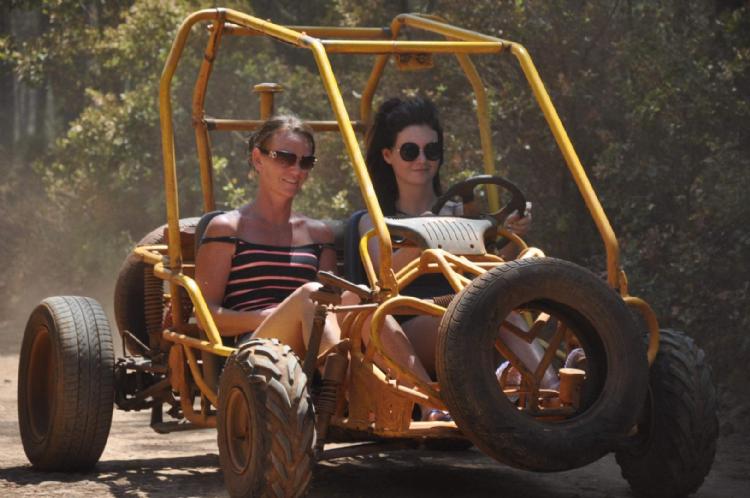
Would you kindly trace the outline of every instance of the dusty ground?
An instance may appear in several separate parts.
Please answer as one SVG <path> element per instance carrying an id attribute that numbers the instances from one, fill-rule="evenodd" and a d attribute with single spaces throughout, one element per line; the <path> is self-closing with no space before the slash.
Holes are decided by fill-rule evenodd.
<path id="1" fill-rule="evenodd" d="M 187 496 L 226 496 L 218 463 L 218 453 L 214 431 L 209 430 L 160 435 L 148 429 L 148 414 L 116 412 L 108 444 L 96 470 L 85 474 L 40 473 L 32 471 L 25 457 L 18 434 L 16 399 L 17 355 L 0 356 L 0 457 L 0 496 L 74 496 L 78 497 L 107 496 L 119 497 L 132 496 L 178 497 Z M 317 467 L 311 497 L 443 497 L 517 496 L 554 498 L 571 497 L 632 497 L 611 455 L 583 469 L 555 474 L 536 474 L 520 471 L 498 464 L 475 450 L 447 453 L 424 451 L 405 451 L 362 457 L 341 459 L 321 464 Z M 696 497 L 750 497 L 750 438 L 735 435 L 721 438 L 713 470 Z"/>

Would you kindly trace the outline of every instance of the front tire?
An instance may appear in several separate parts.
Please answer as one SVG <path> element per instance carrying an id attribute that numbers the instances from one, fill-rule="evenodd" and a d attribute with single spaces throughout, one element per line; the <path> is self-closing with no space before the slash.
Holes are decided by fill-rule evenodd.
<path id="1" fill-rule="evenodd" d="M 625 448 L 616 453 L 616 459 L 621 468 L 623 477 L 627 480 L 635 493 L 640 496 L 665 498 L 685 496 L 697 490 L 703 482 L 713 463 L 719 429 L 715 388 L 711 380 L 711 371 L 705 361 L 704 352 L 694 344 L 692 339 L 680 332 L 672 330 L 661 330 L 660 335 L 660 347 L 656 358 L 650 370 L 649 394 L 638 427 L 638 433 Z"/>
<path id="2" fill-rule="evenodd" d="M 72 296 L 46 298 L 32 313 L 26 327 L 20 356 L 18 381 L 18 412 L 21 437 L 25 453 L 35 468 L 47 471 L 80 471 L 93 467 L 101 455 L 106 444 L 112 420 L 114 385 L 114 356 L 111 332 L 107 319 L 100 305 L 94 299 Z"/>
<path id="3" fill-rule="evenodd" d="M 312 401 L 307 389 L 307 379 L 296 356 L 289 347 L 276 340 L 256 339 L 248 342 L 229 358 L 220 378 L 218 419 L 217 421 L 219 456 L 227 490 L 232 497 L 294 497 L 304 495 L 309 485 L 314 461 L 315 423 Z"/>

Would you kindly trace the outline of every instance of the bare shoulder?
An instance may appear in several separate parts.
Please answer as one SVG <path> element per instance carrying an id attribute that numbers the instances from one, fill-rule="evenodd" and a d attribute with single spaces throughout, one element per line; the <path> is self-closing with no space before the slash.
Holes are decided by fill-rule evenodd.
<path id="1" fill-rule="evenodd" d="M 205 230 L 205 237 L 236 236 L 237 232 L 240 214 L 235 210 L 220 214 L 212 218 Z"/>
<path id="2" fill-rule="evenodd" d="M 372 220 L 369 213 L 365 213 L 359 220 L 358 228 L 360 236 L 362 236 L 373 227 Z"/>
<path id="3" fill-rule="evenodd" d="M 314 243 L 334 243 L 334 234 L 332 228 L 327 224 L 325 222 L 302 215 L 296 214 L 294 222 L 296 224 L 298 223 L 306 229 L 311 238 Z"/>

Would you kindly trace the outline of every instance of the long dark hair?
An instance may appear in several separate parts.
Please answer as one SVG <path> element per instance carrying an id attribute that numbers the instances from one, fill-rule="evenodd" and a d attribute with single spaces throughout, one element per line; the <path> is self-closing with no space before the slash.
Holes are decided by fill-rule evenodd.
<path id="1" fill-rule="evenodd" d="M 366 134 L 366 165 L 382 210 L 384 215 L 393 217 L 396 213 L 396 201 L 399 195 L 397 182 L 392 166 L 385 161 L 382 154 L 383 149 L 391 148 L 395 145 L 397 134 L 410 125 L 426 125 L 436 131 L 441 152 L 438 165 L 442 165 L 443 159 L 443 132 L 439 119 L 437 109 L 431 101 L 420 97 L 414 97 L 405 99 L 391 98 L 382 104 L 375 115 L 373 123 Z M 442 193 L 438 171 L 433 179 L 433 188 L 437 196 Z"/>
<path id="2" fill-rule="evenodd" d="M 264 147 L 269 139 L 279 130 L 286 130 L 303 136 L 308 140 L 314 156 L 315 150 L 315 142 L 313 132 L 311 128 L 296 116 L 292 114 L 274 116 L 265 121 L 262 126 L 251 135 L 248 139 L 248 161 L 252 169 L 255 169 L 252 160 L 252 152 L 255 147 Z"/>

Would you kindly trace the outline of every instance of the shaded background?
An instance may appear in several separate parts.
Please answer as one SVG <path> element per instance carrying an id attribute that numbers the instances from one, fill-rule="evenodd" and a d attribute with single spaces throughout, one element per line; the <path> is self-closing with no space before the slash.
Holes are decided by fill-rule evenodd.
<path id="1" fill-rule="evenodd" d="M 469 3 L 448 1 L 266 0 L 221 3 L 279 23 L 386 26 L 397 12 L 436 12 L 455 24 L 522 43 L 529 50 L 618 236 L 632 294 L 649 300 L 664 326 L 686 330 L 706 350 L 719 388 L 723 434 L 746 429 L 740 425 L 750 413 L 746 379 L 750 373 L 750 202 L 750 1 L 712 0 L 550 2 L 481 0 Z M 0 340 L 4 353 L 18 351 L 26 317 L 36 302 L 51 294 L 91 295 L 110 308 L 117 269 L 136 240 L 165 221 L 158 111 L 158 79 L 177 26 L 188 12 L 213 2 L 137 0 L 5 0 L 0 6 Z M 475 61 L 489 89 L 494 143 L 500 173 L 518 183 L 534 203 L 534 228 L 529 240 L 550 255 L 579 262 L 599 272 L 604 269 L 604 249 L 514 57 L 476 57 Z M 207 114 L 217 117 L 256 117 L 259 107 L 251 86 L 264 81 L 280 82 L 286 89 L 276 102 L 280 111 L 293 111 L 310 120 L 333 118 L 310 53 L 270 41 L 224 38 L 207 100 Z M 390 63 L 374 103 L 393 95 L 426 94 L 440 107 L 446 130 L 446 161 L 442 174 L 445 184 L 481 172 L 481 155 L 471 92 L 454 59 L 436 56 L 433 71 L 402 74 Z M 338 136 L 323 133 L 318 138 L 321 161 L 295 208 L 316 217 L 342 219 L 363 204 Z M 207 32 L 195 28 L 176 76 L 173 92 L 182 216 L 200 214 L 196 153 L 190 119 L 190 97 Z M 254 193 L 248 178 L 242 134 L 213 135 L 218 200 L 223 207 L 237 206 Z M 333 67 L 353 119 L 374 57 L 333 56 Z"/>

